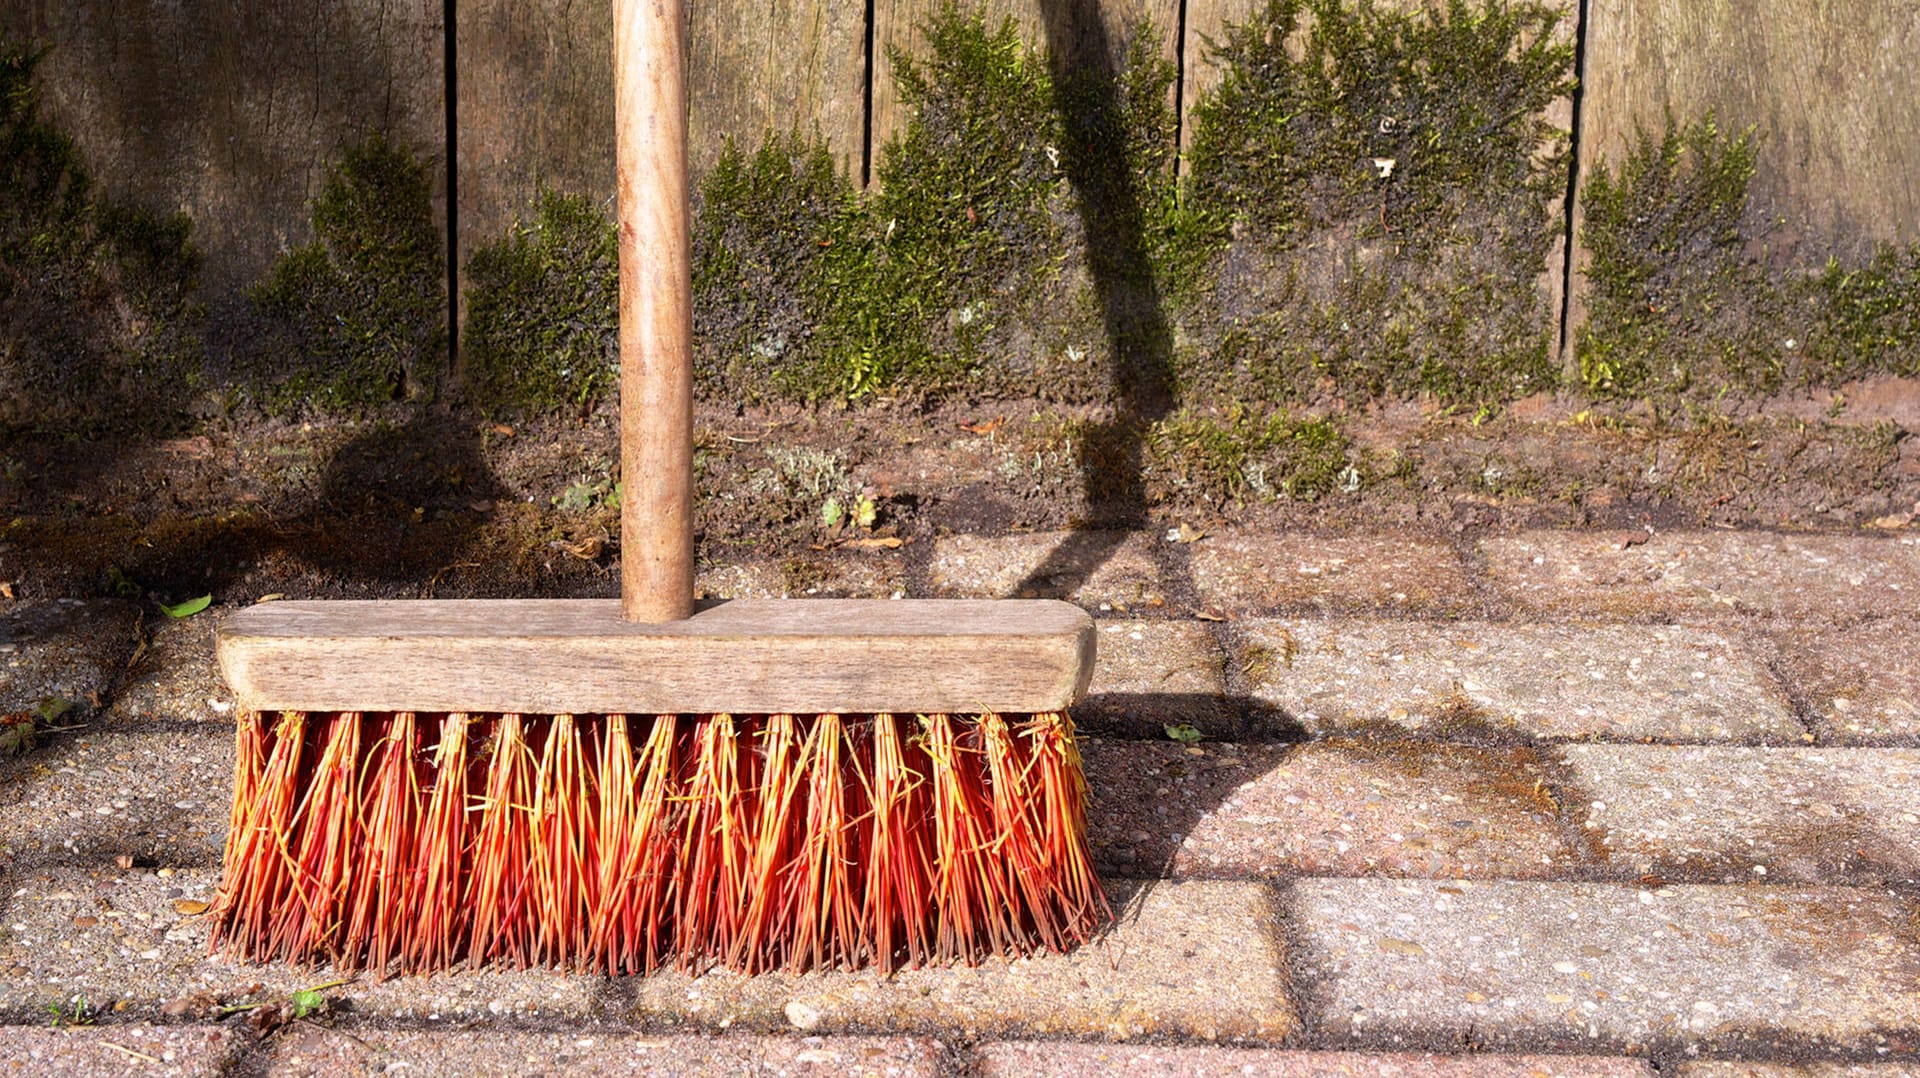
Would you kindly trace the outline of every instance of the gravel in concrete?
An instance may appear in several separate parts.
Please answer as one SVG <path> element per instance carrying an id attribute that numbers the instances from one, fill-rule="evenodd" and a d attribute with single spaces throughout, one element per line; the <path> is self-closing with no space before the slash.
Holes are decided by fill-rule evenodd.
<path id="1" fill-rule="evenodd" d="M 1570 745 L 1563 748 L 1570 781 L 1588 800 L 1584 825 L 1615 864 L 1637 872 L 1785 882 L 1920 880 L 1920 751 L 1898 749 L 1687 747 L 1644 745 Z"/>
<path id="2" fill-rule="evenodd" d="M 986 963 L 981 966 L 905 970 L 885 978 L 872 972 L 744 976 L 719 970 L 697 978 L 668 973 L 631 982 L 638 998 L 632 1016 L 647 1025 L 675 1021 L 766 1031 L 798 1029 L 805 1032 L 894 1031 L 966 1038 L 1035 1034 L 1126 1039 L 1153 1036 L 1278 1040 L 1295 1027 L 1294 1011 L 1285 991 L 1273 893 L 1264 884 L 1198 881 L 1111 886 L 1118 925 L 1101 939 L 1068 955 Z"/>
<path id="3" fill-rule="evenodd" d="M 812 1076 L 843 1078 L 938 1078 L 944 1050 L 937 1042 L 915 1039 L 608 1034 L 602 1027 L 554 1033 L 467 1030 L 459 1033 L 362 1029 L 345 1032 L 306 1026 L 281 1035 L 274 1046 L 268 1073 L 286 1078 L 325 1078 L 345 1074 L 397 1074 L 417 1078 L 576 1076 L 659 1076 L 665 1078 L 708 1078 Z"/>
<path id="4" fill-rule="evenodd" d="M 983 1045 L 975 1051 L 976 1071 L 983 1078 L 1106 1078 L 1117 1075 L 1129 1078 L 1242 1078 L 1251 1074 L 1268 1078 L 1563 1078 L 1653 1078 L 1654 1071 L 1643 1061 L 1618 1057 L 1397 1054 L 1321 1052 L 1203 1046 L 1177 1047 L 1040 1042 L 1005 1042 Z"/>
<path id="5" fill-rule="evenodd" d="M 1619 617 L 1632 620 L 1709 617 L 1743 613 L 1844 623 L 1874 617 L 1920 615 L 1920 534 L 1889 537 L 1819 534 L 1794 535 L 1741 531 L 1634 533 L 1537 531 L 1482 540 L 1481 549 L 1493 584 L 1521 608 L 1554 617 Z"/>
<path id="6" fill-rule="evenodd" d="M 240 1046 L 234 1033 L 217 1026 L 158 1027 L 143 1024 L 52 1028 L 0 1025 L 0 1073 L 23 1075 L 60 1075 L 66 1078 L 120 1078 L 129 1074 L 159 1078 L 214 1078 L 226 1072 Z"/>
<path id="7" fill-rule="evenodd" d="M 1884 890 L 1755 886 L 1662 886 L 1525 882 L 1310 880 L 1295 884 L 1289 897 L 1292 929 L 1316 1033 L 1378 1045 L 1451 1043 L 1466 1038 L 1487 1046 L 1605 1044 L 1630 1052 L 1677 1043 L 1713 1048 L 1784 1041 L 1858 1051 L 1920 1022 L 1920 945 L 1913 928 L 1920 910 L 1911 899 Z"/>
<path id="8" fill-rule="evenodd" d="M 702 565 L 697 572 L 696 594 L 703 598 L 856 598 L 873 599 L 903 597 L 907 594 L 907 561 L 904 551 L 878 548 L 816 552 L 779 561 L 756 560 Z"/>
<path id="9" fill-rule="evenodd" d="M 0 619 L 0 715 L 35 710 L 52 700 L 73 706 L 66 722 L 84 718 L 86 713 L 105 704 L 105 697 L 125 667 L 136 646 L 139 608 L 128 601 L 56 599 L 24 604 L 13 604 Z"/>
<path id="10" fill-rule="evenodd" d="M 1866 1063 L 1826 1061 L 1791 1063 L 1761 1063 L 1722 1061 L 1695 1061 L 1682 1064 L 1677 1070 L 1677 1078 L 1920 1078 L 1920 1063 Z"/>
<path id="11" fill-rule="evenodd" d="M 1454 735 L 1491 734 L 1546 739 L 1766 740 L 1799 742 L 1803 733 L 1784 690 L 1749 650 L 1718 632 L 1681 626 L 1448 624 L 1375 621 L 1258 620 L 1245 623 L 1233 661 L 1254 704 L 1269 708 L 1303 732 L 1320 733 L 1382 725 Z"/>
<path id="12" fill-rule="evenodd" d="M 1206 744 L 1195 751 L 1178 745 L 1089 739 L 1084 752 L 1092 799 L 1090 818 L 1096 857 L 1119 874 L 1228 878 L 1268 875 L 1372 875 L 1434 877 L 1542 877 L 1566 872 L 1588 860 L 1581 836 L 1557 814 L 1551 775 L 1533 748 L 1345 738 L 1292 746 Z"/>
<path id="13" fill-rule="evenodd" d="M 1190 547 L 1193 581 L 1203 603 L 1227 613 L 1250 615 L 1273 613 L 1379 613 L 1399 617 L 1455 616 L 1477 608 L 1461 559 L 1450 545 L 1410 535 L 1320 537 L 1300 534 L 1229 531 L 1203 539 Z"/>
<path id="14" fill-rule="evenodd" d="M 1784 676 L 1794 683 L 1823 741 L 1841 743 L 1920 738 L 1920 622 L 1896 620 L 1810 634 L 1799 625 L 1776 634 L 1778 661 Z"/>
<path id="15" fill-rule="evenodd" d="M 143 725 L 159 720 L 208 723 L 217 726 L 233 722 L 233 696 L 220 676 L 215 656 L 215 640 L 219 624 L 232 610 L 214 610 L 186 619 L 154 618 L 146 622 L 147 645 L 128 669 L 102 720 L 117 725 Z"/>
<path id="16" fill-rule="evenodd" d="M 31 871 L 15 867 L 0 882 L 0 1015 L 44 1015 L 47 1004 L 80 994 L 100 1005 L 123 1001 L 134 1015 L 151 1015 L 164 1004 L 201 994 L 223 1004 L 283 998 L 294 990 L 339 979 L 331 970 L 300 970 L 281 964 L 258 966 L 207 958 L 207 928 L 200 912 L 213 897 L 218 870 L 196 869 L 121 872 L 115 869 Z M 336 1005 L 362 1014 L 430 1021 L 450 1021 L 494 1016 L 582 1018 L 589 1014 L 600 979 L 535 972 L 450 973 L 428 979 L 404 978 L 378 983 L 363 979 L 325 993 Z"/>
<path id="17" fill-rule="evenodd" d="M 232 734 L 222 726 L 161 727 L 142 732 L 108 726 L 103 732 L 82 731 L 61 735 L 30 756 L 0 763 L 0 817 L 8 821 L 0 831 L 0 855 L 39 867 L 108 865 L 125 855 L 144 867 L 216 865 L 228 816 L 233 764 Z"/>
<path id="18" fill-rule="evenodd" d="M 1103 615 L 1165 610 L 1169 598 L 1154 546 L 1157 540 L 1150 532 L 1040 532 L 994 536 L 955 534 L 937 539 L 931 558 L 930 581 L 935 596 L 958 598 L 1060 598 L 1076 602 Z"/>
<path id="19" fill-rule="evenodd" d="M 1087 699 L 1073 711 L 1076 722 L 1084 731 L 1160 739 L 1168 725 L 1190 725 L 1213 737 L 1231 737 L 1241 733 L 1240 710 L 1230 705 L 1224 691 L 1224 653 L 1207 625 L 1195 621 L 1102 620 L 1098 624 L 1096 668 Z"/>

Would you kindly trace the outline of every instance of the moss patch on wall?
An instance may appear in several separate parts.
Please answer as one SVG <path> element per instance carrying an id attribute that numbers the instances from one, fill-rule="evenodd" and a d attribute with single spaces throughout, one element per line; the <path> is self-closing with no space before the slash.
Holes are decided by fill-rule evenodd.
<path id="1" fill-rule="evenodd" d="M 34 70 L 44 51 L 0 35 L 0 426 L 38 428 L 102 425 L 164 426 L 177 422 L 203 382 L 202 313 L 193 295 L 202 256 L 192 243 L 189 217 L 160 215 L 99 192 L 71 138 L 41 116 Z"/>
<path id="2" fill-rule="evenodd" d="M 270 410 L 285 411 L 309 407 L 329 412 L 356 413 L 398 400 L 430 396 L 438 387 L 445 363 L 446 266 L 431 206 L 431 185 L 424 165 L 409 151 L 376 134 L 351 147 L 328 170 L 324 185 L 310 208 L 315 241 L 288 253 L 250 291 L 250 299 L 280 332 L 280 339 L 256 354 L 262 399 Z"/>
<path id="3" fill-rule="evenodd" d="M 1885 245 L 1863 266 L 1831 261 L 1816 273 L 1796 273 L 1769 265 L 1747 214 L 1748 190 L 1756 165 L 1756 130 L 1725 131 L 1709 116 L 1683 123 L 1670 116 L 1660 134 L 1643 132 L 1622 163 L 1598 162 L 1582 191 L 1588 319 L 1576 332 L 1575 343 L 1583 386 L 1596 397 L 1670 403 L 1768 395 L 1790 387 L 1829 386 L 1870 374 L 1920 375 L 1920 245 L 1902 250 Z"/>
<path id="4" fill-rule="evenodd" d="M 516 223 L 502 242 L 477 250 L 467 265 L 467 307 L 463 341 L 469 395 L 489 414 L 550 413 L 566 409 L 586 410 L 615 388 L 617 369 L 618 240 L 613 223 L 584 197 L 543 189 L 536 198 L 530 223 Z"/>
<path id="5" fill-rule="evenodd" d="M 1426 395 L 1457 405 L 1503 401 L 1554 386 L 1552 347 L 1557 313 L 1545 282 L 1568 178 L 1567 134 L 1544 119 L 1546 108 L 1571 92 L 1572 47 L 1560 32 L 1561 12 L 1540 2 L 1450 0 L 1445 6 L 1390 10 L 1370 0 L 1269 0 L 1246 24 L 1230 27 L 1214 58 L 1223 69 L 1221 86 L 1195 110 L 1183 248 L 1208 273 L 1207 294 L 1186 317 L 1198 345 L 1185 351 L 1181 374 L 1185 386 L 1242 400 L 1359 402 Z"/>

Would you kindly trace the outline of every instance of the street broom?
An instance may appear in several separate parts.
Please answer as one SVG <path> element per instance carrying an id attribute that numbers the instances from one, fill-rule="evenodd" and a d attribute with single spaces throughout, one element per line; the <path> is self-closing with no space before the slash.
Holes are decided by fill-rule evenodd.
<path id="1" fill-rule="evenodd" d="M 677 2 L 614 0 L 621 271 L 622 600 L 277 602 L 238 612 L 221 629 L 218 657 L 239 704 L 234 796 L 220 891 L 211 914 L 213 949 L 244 959 L 322 963 L 384 975 L 493 965 L 627 973 L 718 964 L 749 972 L 953 962 L 1065 949 L 1085 941 L 1110 915 L 1088 853 L 1085 785 L 1067 709 L 1084 693 L 1092 669 L 1094 626 L 1081 609 L 1056 601 L 733 601 L 696 606 L 693 597 L 691 323 L 682 19 Z"/>

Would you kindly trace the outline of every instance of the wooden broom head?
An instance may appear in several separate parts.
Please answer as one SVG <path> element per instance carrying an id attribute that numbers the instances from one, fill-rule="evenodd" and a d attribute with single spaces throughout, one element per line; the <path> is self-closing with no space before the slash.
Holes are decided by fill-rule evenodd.
<path id="1" fill-rule="evenodd" d="M 217 641 L 220 665 L 243 711 L 508 713 L 515 714 L 1028 714 L 1064 711 L 1082 698 L 1092 675 L 1096 637 L 1091 617 L 1077 606 L 1054 600 L 735 600 L 708 604 L 688 620 L 650 625 L 624 621 L 619 600 L 403 600 L 399 601 L 279 601 L 257 605 L 228 618 Z"/>

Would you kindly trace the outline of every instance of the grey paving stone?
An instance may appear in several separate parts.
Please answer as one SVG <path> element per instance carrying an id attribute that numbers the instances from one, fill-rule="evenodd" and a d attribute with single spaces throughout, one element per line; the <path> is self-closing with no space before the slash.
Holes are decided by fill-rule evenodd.
<path id="1" fill-rule="evenodd" d="M 1075 720 L 1082 730 L 1146 738 L 1161 738 L 1167 725 L 1189 724 L 1214 737 L 1230 737 L 1242 733 L 1238 709 L 1230 705 L 1225 694 L 1223 650 L 1206 625 L 1195 621 L 1103 620 L 1098 623 L 1097 660 L 1087 700 L 1074 709 Z"/>
<path id="2" fill-rule="evenodd" d="M 1092 797 L 1090 823 L 1096 856 L 1118 874 L 1226 878 L 1292 874 L 1531 878 L 1561 874 L 1588 860 L 1581 836 L 1561 820 L 1552 796 L 1552 777 L 1532 747 L 1489 747 L 1404 740 L 1338 739 L 1292 746 L 1207 744 L 1198 753 L 1175 744 L 1089 739 L 1083 753 Z"/>
<path id="3" fill-rule="evenodd" d="M 1310 733 L 1383 725 L 1451 733 L 1511 733 L 1541 739 L 1765 740 L 1798 742 L 1804 732 L 1782 687 L 1747 648 L 1719 633 L 1702 628 L 1608 624 L 1448 624 L 1351 620 L 1255 620 L 1241 625 L 1242 644 L 1233 658 L 1253 701 Z"/>
<path id="4" fill-rule="evenodd" d="M 1677 1071 L 1677 1078 L 1920 1078 L 1920 1063 L 1862 1063 L 1825 1061 L 1790 1063 L 1758 1063 L 1723 1061 L 1695 1061 L 1682 1064 Z"/>
<path id="5" fill-rule="evenodd" d="M 146 1075 L 161 1078 L 213 1078 L 226 1072 L 241 1046 L 233 1032 L 217 1026 L 158 1027 L 143 1025 L 52 1027 L 0 1026 L 0 1073 L 26 1075 L 61 1075 L 70 1078 L 119 1078 L 126 1075 Z"/>
<path id="6" fill-rule="evenodd" d="M 1584 823 L 1614 862 L 1632 871 L 1801 882 L 1920 879 L 1920 751 L 1899 749 L 1687 747 L 1643 745 L 1570 745 L 1562 748 L 1571 781 L 1589 800 Z"/>
<path id="7" fill-rule="evenodd" d="M 130 856 L 143 867 L 216 865 L 227 820 L 232 787 L 233 737 L 225 725 L 159 727 L 142 732 L 114 727 L 65 735 L 30 756 L 0 763 L 0 816 L 8 822 L 0 831 L 0 854 L 40 865 L 88 866 L 112 863 L 117 856 Z"/>
<path id="8" fill-rule="evenodd" d="M 849 552 L 842 550 L 806 553 L 781 560 L 729 561 L 699 566 L 695 592 L 701 598 L 901 598 L 907 594 L 907 561 L 902 551 L 878 549 Z"/>
<path id="9" fill-rule="evenodd" d="M 124 1001 L 133 1015 L 149 1015 L 167 1003 L 203 992 L 224 1003 L 279 998 L 295 990 L 338 979 L 328 970 L 300 970 L 284 964 L 250 965 L 209 958 L 205 918 L 182 912 L 177 903 L 211 901 L 217 880 L 216 869 L 167 870 L 171 875 L 114 869 L 34 871 L 16 865 L 0 882 L 0 1014 L 42 1015 L 48 1004 L 81 994 L 97 1004 Z M 364 978 L 325 994 L 361 1014 L 419 1020 L 450 1020 L 496 1016 L 584 1018 L 602 979 L 535 972 L 446 973 L 429 979 L 402 978 L 376 983 Z"/>
<path id="10" fill-rule="evenodd" d="M 984 1078 L 1100 1078 L 1121 1074 L 1133 1078 L 1240 1078 L 1251 1074 L 1271 1078 L 1543 1078 L 1652 1078 L 1654 1072 L 1644 1061 L 1619 1057 L 1398 1054 L 1301 1051 L 1207 1046 L 1186 1047 L 1039 1042 L 1003 1042 L 984 1045 L 975 1050 L 976 1072 Z"/>
<path id="11" fill-rule="evenodd" d="M 1809 635 L 1800 625 L 1775 634 L 1779 665 L 1810 711 L 1821 739 L 1837 743 L 1920 738 L 1920 622 L 1896 620 Z"/>
<path id="12" fill-rule="evenodd" d="M 1911 899 L 1883 890 L 1835 887 L 1663 886 L 1527 882 L 1311 880 L 1295 884 L 1288 899 L 1294 939 L 1302 949 L 1296 966 L 1317 1004 L 1311 1027 L 1325 1037 L 1363 1039 L 1375 1045 L 1450 1043 L 1465 1036 L 1485 1045 L 1606 1043 L 1629 1052 L 1681 1044 L 1718 1049 L 1780 1041 L 1857 1051 L 1920 1021 L 1920 944 L 1912 929 L 1920 910 Z"/>
<path id="13" fill-rule="evenodd" d="M 1229 530 L 1202 540 L 1190 547 L 1193 582 L 1204 603 L 1223 612 L 1244 615 L 1310 612 L 1357 614 L 1375 612 L 1396 617 L 1453 616 L 1476 609 L 1480 602 L 1470 591 L 1465 568 L 1456 550 L 1444 543 L 1413 535 L 1318 536 Z"/>
<path id="14" fill-rule="evenodd" d="M 11 604 L 0 620 L 0 715 L 39 711 L 44 707 L 60 707 L 66 710 L 52 725 L 63 725 L 85 720 L 90 712 L 105 705 L 107 695 L 135 648 L 139 609 L 133 603 L 117 600 L 54 599 L 40 602 Z"/>
<path id="15" fill-rule="evenodd" d="M 451 1032 L 357 1028 L 349 1032 L 316 1027 L 296 1028 L 276 1039 L 268 1073 L 275 1076 L 324 1078 L 344 1074 L 399 1074 L 420 1078 L 467 1078 L 471 1076 L 665 1076 L 692 1078 L 839 1076 L 846 1078 L 935 1078 L 942 1073 L 943 1048 L 936 1042 L 907 1038 L 854 1038 L 651 1035 L 616 1033 L 592 1027 L 563 1032 L 471 1030 Z"/>
<path id="16" fill-rule="evenodd" d="M 1620 532 L 1537 531 L 1482 540 L 1481 547 L 1492 582 L 1519 607 L 1554 617 L 1615 617 L 1644 620 L 1749 614 L 1849 622 L 1869 617 L 1920 614 L 1920 534 L 1893 537 L 1729 531 L 1656 533 L 1629 547 Z"/>
<path id="17" fill-rule="evenodd" d="M 935 541 L 929 571 L 934 596 L 965 598 L 1058 598 L 1071 600 L 1102 614 L 1164 609 L 1169 599 L 1154 549 L 1156 538 L 1149 532 L 1052 531 L 994 536 L 959 534 L 944 536 Z"/>
<path id="18" fill-rule="evenodd" d="M 215 638 L 220 623 L 232 610 L 214 610 L 186 619 L 154 618 L 146 622 L 147 647 L 140 652 L 115 692 L 102 721 L 116 725 L 144 725 L 156 721 L 203 722 L 218 726 L 233 721 L 233 696 L 221 678 L 215 656 Z"/>
<path id="19" fill-rule="evenodd" d="M 632 1016 L 643 1024 L 678 1021 L 762 1031 L 801 1028 L 810 1032 L 887 1031 L 969 1038 L 1026 1034 L 1128 1038 L 1156 1036 L 1278 1040 L 1295 1026 L 1294 1011 L 1285 991 L 1273 893 L 1264 884 L 1199 881 L 1111 886 L 1118 924 L 1101 939 L 1068 955 L 959 967 L 906 970 L 885 978 L 871 972 L 741 975 L 718 970 L 699 977 L 670 973 L 632 981 L 638 998 Z"/>

